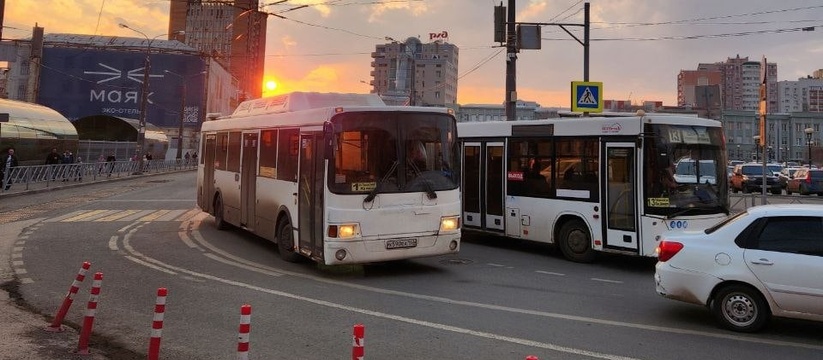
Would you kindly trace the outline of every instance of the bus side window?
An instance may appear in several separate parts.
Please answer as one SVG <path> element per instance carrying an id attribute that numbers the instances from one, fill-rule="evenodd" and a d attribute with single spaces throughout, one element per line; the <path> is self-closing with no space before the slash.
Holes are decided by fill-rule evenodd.
<path id="1" fill-rule="evenodd" d="M 297 180 L 298 152 L 299 146 L 299 129 L 280 129 L 278 137 L 277 175 L 277 179 L 294 182 L 298 181 Z"/>

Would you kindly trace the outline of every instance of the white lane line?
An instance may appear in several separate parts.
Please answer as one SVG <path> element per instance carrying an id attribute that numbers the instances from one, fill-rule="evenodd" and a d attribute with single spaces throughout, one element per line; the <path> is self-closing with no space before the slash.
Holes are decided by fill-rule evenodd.
<path id="1" fill-rule="evenodd" d="M 739 335 L 716 333 L 633 323 L 614 321 L 588 317 L 529 310 L 502 306 L 455 300 L 446 298 L 391 290 L 343 282 L 310 275 L 293 272 L 280 269 L 274 269 L 281 274 L 307 279 L 319 282 L 371 292 L 405 297 L 449 304 L 466 306 L 515 313 L 572 321 L 591 323 L 644 330 L 677 334 L 699 336 L 720 339 L 733 340 L 752 343 L 823 350 L 823 346 L 784 341 L 761 339 Z M 209 244 L 195 228 L 191 233 L 201 244 Z M 244 261 L 244 263 L 260 268 L 271 268 L 251 261 Z"/>
<path id="2" fill-rule="evenodd" d="M 134 229 L 124 236 L 123 241 L 123 245 L 126 251 L 133 254 L 134 256 L 125 255 L 125 257 L 130 260 L 134 262 L 156 270 L 167 273 L 171 275 L 178 275 L 175 272 L 163 267 L 155 265 L 151 263 L 137 258 L 146 258 L 145 256 L 137 251 L 131 247 L 130 242 L 131 237 L 133 233 L 137 231 L 137 229 Z"/>
<path id="3" fill-rule="evenodd" d="M 264 274 L 270 276 L 278 277 L 284 275 L 277 272 L 269 271 L 261 269 L 251 266 L 242 264 L 238 264 L 226 259 L 220 257 L 214 254 L 208 253 L 203 254 L 209 258 L 216 261 L 229 265 L 239 267 L 248 270 Z"/>
<path id="4" fill-rule="evenodd" d="M 573 348 L 547 343 L 484 332 L 443 324 L 409 318 L 401 316 L 344 305 L 328 301 L 311 298 L 276 290 L 261 287 L 237 281 L 226 279 L 173 266 L 137 253 L 135 255 L 150 263 L 196 277 L 273 295 L 289 298 L 322 306 L 353 312 L 371 316 L 446 331 L 463 334 L 521 345 L 545 349 L 560 352 L 608 360 L 638 360 L 634 358 L 608 354 Z M 124 247 L 133 250 L 125 244 L 128 240 L 124 238 Z"/>
<path id="5" fill-rule="evenodd" d="M 497 267 L 505 267 L 505 265 L 492 263 L 487 263 L 488 266 Z"/>
<path id="6" fill-rule="evenodd" d="M 120 250 L 118 248 L 117 241 L 119 237 L 115 235 L 113 237 L 112 235 L 108 243 L 109 250 L 116 251 Z"/>
<path id="7" fill-rule="evenodd" d="M 152 264 L 136 258 L 132 256 L 125 256 L 125 258 L 129 260 L 139 264 L 150 268 L 156 270 L 172 275 L 177 275 L 177 273 L 166 269 L 162 267 L 158 266 Z M 126 241 L 124 238 L 124 242 Z"/>
<path id="8" fill-rule="evenodd" d="M 590 280 L 595 281 L 609 283 L 618 284 L 622 284 L 623 282 L 624 281 L 613 280 L 597 278 L 590 278 Z"/>
<path id="9" fill-rule="evenodd" d="M 534 272 L 548 275 L 560 276 L 564 276 L 567 275 L 563 273 L 551 272 L 539 270 L 538 270 Z"/>
<path id="10" fill-rule="evenodd" d="M 251 268 L 261 269 L 260 270 L 279 274 L 280 276 L 286 273 L 275 268 L 254 262 L 234 255 L 224 251 L 211 244 L 204 239 L 200 233 L 201 232 L 194 230 L 191 234 L 197 243 L 209 250 L 217 254 L 234 261 L 239 264 L 242 264 L 249 267 L 248 270 L 256 271 Z"/>

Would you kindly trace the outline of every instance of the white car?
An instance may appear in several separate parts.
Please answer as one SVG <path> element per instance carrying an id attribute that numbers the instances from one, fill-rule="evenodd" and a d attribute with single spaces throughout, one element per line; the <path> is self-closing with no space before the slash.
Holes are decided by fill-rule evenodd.
<path id="1" fill-rule="evenodd" d="M 657 247 L 658 261 L 655 274 L 656 291 L 666 298 L 707 306 L 722 326 L 739 332 L 755 332 L 765 326 L 771 316 L 823 321 L 823 205 L 786 204 L 757 206 L 735 215 L 706 230 L 664 234 Z"/>

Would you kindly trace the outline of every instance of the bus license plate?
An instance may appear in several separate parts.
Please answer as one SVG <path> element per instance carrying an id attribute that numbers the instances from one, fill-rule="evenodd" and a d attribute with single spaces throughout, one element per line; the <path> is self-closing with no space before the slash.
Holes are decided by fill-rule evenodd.
<path id="1" fill-rule="evenodd" d="M 393 240 L 386 240 L 386 249 L 391 249 L 406 248 L 417 247 L 417 239 L 395 239 Z"/>

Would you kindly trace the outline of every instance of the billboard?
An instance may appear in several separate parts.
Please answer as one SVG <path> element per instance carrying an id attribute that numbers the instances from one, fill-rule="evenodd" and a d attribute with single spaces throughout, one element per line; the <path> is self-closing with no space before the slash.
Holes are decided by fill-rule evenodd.
<path id="1" fill-rule="evenodd" d="M 107 50 L 47 47 L 43 51 L 42 63 L 37 102 L 54 109 L 72 121 L 88 116 L 103 115 L 134 119 L 139 119 L 142 100 L 141 91 L 143 87 L 146 53 L 117 50 Z M 150 62 L 146 109 L 146 122 L 161 127 L 179 127 L 182 108 L 184 127 L 199 127 L 205 115 L 205 85 L 207 66 L 206 61 L 199 56 L 186 54 L 153 54 L 148 55 Z"/>

